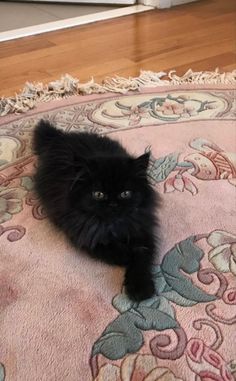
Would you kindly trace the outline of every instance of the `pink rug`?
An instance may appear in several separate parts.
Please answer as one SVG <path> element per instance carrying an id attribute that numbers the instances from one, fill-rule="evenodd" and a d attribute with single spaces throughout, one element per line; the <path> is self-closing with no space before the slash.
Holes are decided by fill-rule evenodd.
<path id="1" fill-rule="evenodd" d="M 101 95 L 79 96 L 43 104 L 25 114 L 13 114 L 0 118 L 0 364 L 0 380 L 12 381 L 230 381 L 236 378 L 236 160 L 235 92 L 233 85 L 174 85 L 148 88 L 125 95 L 106 93 Z M 31 151 L 32 130 L 39 118 L 47 118 L 66 131 L 96 131 L 120 140 L 132 153 L 141 154 L 148 145 L 152 146 L 152 160 L 150 174 L 154 185 L 163 196 L 161 257 L 154 269 L 158 295 L 140 304 L 132 303 L 122 291 L 123 270 L 96 262 L 73 249 L 62 234 L 48 222 L 33 192 L 32 174 L 36 163 Z"/>

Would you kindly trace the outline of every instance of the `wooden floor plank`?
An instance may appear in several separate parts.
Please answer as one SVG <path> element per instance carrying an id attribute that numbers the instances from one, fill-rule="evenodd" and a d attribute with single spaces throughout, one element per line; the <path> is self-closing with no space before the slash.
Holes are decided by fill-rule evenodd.
<path id="1" fill-rule="evenodd" d="M 157 10 L 97 23 L 8 42 L 0 43 L 0 95 L 10 95 L 22 88 L 26 81 L 41 81 L 45 83 L 60 77 L 63 73 L 69 73 L 80 78 L 82 82 L 88 80 L 93 76 L 99 82 L 106 76 L 117 74 L 125 76 L 135 76 L 139 74 L 140 69 L 159 71 L 177 70 L 180 75 L 190 68 L 197 71 L 208 70 L 214 70 L 217 66 L 221 70 L 233 70 L 236 66 L 236 0 L 201 0 L 197 2 L 164 10 Z"/>

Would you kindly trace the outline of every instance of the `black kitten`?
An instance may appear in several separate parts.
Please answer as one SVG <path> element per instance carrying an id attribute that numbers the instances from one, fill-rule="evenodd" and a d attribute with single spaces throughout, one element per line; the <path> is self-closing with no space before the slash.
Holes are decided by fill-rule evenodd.
<path id="1" fill-rule="evenodd" d="M 132 157 L 119 143 L 108 138 L 89 133 L 66 133 L 57 129 L 48 122 L 41 120 L 34 131 L 34 150 L 39 157 L 38 168 L 35 177 L 36 190 L 49 217 L 68 236 L 75 247 L 84 249 L 92 256 L 108 263 L 126 267 L 125 281 L 126 291 L 132 299 L 141 300 L 151 297 L 154 293 L 154 284 L 151 271 L 156 246 L 155 242 L 154 231 L 157 227 L 157 221 L 155 215 L 155 208 L 158 204 L 159 198 L 150 185 L 147 176 L 147 169 L 149 161 L 149 152 L 137 158 Z"/>

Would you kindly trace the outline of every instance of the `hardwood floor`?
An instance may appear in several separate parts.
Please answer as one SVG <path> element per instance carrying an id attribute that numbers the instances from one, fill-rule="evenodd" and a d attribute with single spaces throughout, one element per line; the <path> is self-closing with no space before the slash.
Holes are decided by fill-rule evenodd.
<path id="1" fill-rule="evenodd" d="M 207 70 L 212 70 L 218 67 L 222 70 L 229 71 L 236 68 L 236 0 L 201 0 L 198 2 L 176 7 L 166 10 L 157 10 L 74 28 L 13 41 L 0 43 L 0 95 L 12 95 L 22 87 L 26 81 L 42 81 L 46 83 L 59 77 L 66 72 L 77 77 L 82 81 L 86 81 L 93 76 L 97 81 L 101 81 L 105 76 L 117 74 L 124 76 L 133 76 L 139 74 L 140 69 L 159 71 L 167 71 L 175 68 L 178 74 L 183 74 L 189 67 L 196 71 Z"/>

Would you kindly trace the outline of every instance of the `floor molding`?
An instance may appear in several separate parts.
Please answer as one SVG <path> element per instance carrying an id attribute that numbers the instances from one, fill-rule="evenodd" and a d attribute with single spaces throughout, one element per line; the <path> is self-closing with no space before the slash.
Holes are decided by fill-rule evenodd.
<path id="1" fill-rule="evenodd" d="M 66 19 L 33 26 L 6 31 L 0 33 L 0 42 L 7 41 L 20 38 L 39 34 L 58 30 L 77 26 L 110 19 L 124 16 L 146 11 L 154 9 L 152 6 L 140 5 L 136 5 L 132 6 L 124 7 L 108 11 L 87 15 Z"/>
<path id="2" fill-rule="evenodd" d="M 140 3 L 149 6 L 153 6 L 153 7 L 161 9 L 165 8 L 169 8 L 173 6 L 189 3 L 196 1 L 198 0 L 140 0 Z"/>

